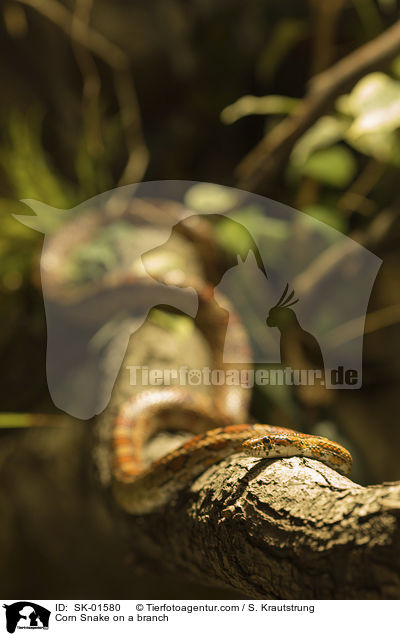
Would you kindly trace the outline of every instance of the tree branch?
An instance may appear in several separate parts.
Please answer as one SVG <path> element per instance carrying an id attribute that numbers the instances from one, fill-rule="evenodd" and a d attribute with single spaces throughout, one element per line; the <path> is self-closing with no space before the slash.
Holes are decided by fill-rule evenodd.
<path id="1" fill-rule="evenodd" d="M 238 187 L 247 190 L 256 190 L 260 185 L 274 180 L 283 168 L 296 142 L 313 124 L 318 118 L 332 106 L 337 96 L 343 92 L 366 73 L 374 71 L 384 67 L 400 52 L 400 22 L 398 21 L 375 39 L 361 47 L 336 63 L 325 71 L 312 78 L 308 92 L 302 101 L 295 109 L 293 113 L 272 129 L 247 155 L 237 167 Z"/>
<path id="2" fill-rule="evenodd" d="M 175 504 L 156 515 L 138 518 L 127 515 L 104 497 L 105 491 L 96 487 L 88 460 L 93 440 L 87 423 L 78 423 L 68 428 L 31 429 L 2 438 L 0 499 L 3 505 L 2 536 L 0 554 L 4 563 L 12 563 L 9 574 L 0 584 L 4 598 L 30 597 L 39 590 L 41 598 L 48 598 L 57 590 L 57 596 L 70 598 L 78 590 L 79 596 L 105 598 L 114 593 L 117 598 L 197 598 L 208 591 L 190 587 L 188 579 L 214 587 L 213 598 L 247 596 L 253 598 L 288 599 L 336 598 L 341 599 L 394 599 L 400 596 L 400 549 L 399 532 L 400 484 L 395 483 L 363 488 L 315 461 L 296 458 L 272 461 L 261 461 L 238 455 L 211 468 L 194 482 Z M 26 577 L 26 571 L 35 571 L 35 577 Z"/>
<path id="3" fill-rule="evenodd" d="M 270 461 L 246 457 L 240 454 L 211 467 L 186 488 L 175 501 L 157 513 L 139 517 L 126 514 L 115 505 L 113 509 L 114 521 L 124 525 L 124 534 L 137 561 L 150 572 L 161 567 L 199 583 L 228 588 L 251 598 L 303 599 L 308 598 L 397 598 L 400 593 L 400 483 L 363 488 L 317 461 L 299 458 Z M 190 367 L 202 366 L 204 341 L 191 339 L 191 347 L 183 336 L 169 333 L 158 326 L 147 324 L 142 327 L 140 336 L 132 337 L 121 370 L 130 364 L 155 368 L 179 366 L 181 356 Z M 128 396 L 143 389 L 139 386 L 129 388 L 125 372 L 117 380 L 110 406 L 100 419 L 100 443 L 96 451 L 97 466 L 107 482 L 107 467 L 110 463 L 110 435 L 117 406 Z M 160 436 L 155 441 L 155 455 L 162 455 L 170 450 L 171 438 Z M 137 565 L 131 565 L 134 579 Z"/>
<path id="4" fill-rule="evenodd" d="M 251 598 L 288 599 L 337 599 L 398 598 L 400 593 L 400 483 L 363 488 L 316 461 L 294 458 L 272 461 L 262 461 L 236 456 L 211 468 L 193 483 L 189 491 L 183 494 L 177 504 L 150 518 L 129 521 L 132 542 L 146 547 L 152 558 L 198 582 L 232 588 Z"/>
<path id="5" fill-rule="evenodd" d="M 227 588 L 253 598 L 396 598 L 400 591 L 400 525 L 400 483 L 363 488 L 317 461 L 295 458 L 273 461 L 263 461 L 238 454 L 210 468 L 182 491 L 179 497 L 159 512 L 143 516 L 133 516 L 114 505 L 114 519 L 121 522 L 135 558 L 149 571 L 161 566 L 197 582 Z M 190 332 L 175 330 L 173 326 L 147 321 L 130 340 L 109 406 L 99 419 L 99 442 L 94 456 L 104 485 L 110 482 L 110 454 L 113 420 L 120 404 L 129 397 L 143 390 L 140 385 L 130 386 L 126 366 L 131 365 L 150 369 L 210 366 L 210 354 L 202 334 L 196 329 Z M 183 440 L 160 434 L 155 440 L 145 460 L 150 461 L 167 452 Z M 132 579 L 136 574 L 136 565 L 132 565 Z"/>
<path id="6" fill-rule="evenodd" d="M 110 588 L 123 590 L 116 596 L 132 596 L 135 583 L 144 572 L 168 571 L 204 584 L 227 588 L 247 597 L 276 599 L 323 598 L 398 598 L 400 591 L 400 483 L 363 488 L 317 461 L 297 458 L 263 461 L 238 454 L 211 467 L 185 488 L 178 497 L 161 511 L 142 517 L 129 515 L 116 505 L 110 488 L 96 488 L 88 459 L 92 453 L 104 486 L 109 481 L 112 427 L 116 410 L 128 397 L 149 387 L 131 386 L 127 365 L 144 366 L 150 369 L 212 366 L 212 358 L 204 337 L 198 329 L 178 329 L 169 315 L 169 320 L 148 320 L 130 339 L 109 406 L 99 419 L 96 444 L 87 425 L 78 423 L 68 428 L 38 429 L 24 432 L 26 447 L 20 437 L 2 444 L 0 501 L 5 501 L 4 535 L 10 538 L 0 542 L 0 557 L 12 553 L 13 597 L 32 596 L 22 592 L 21 578 L 25 576 L 28 557 L 31 571 L 44 570 L 61 572 L 57 596 L 70 596 L 83 575 L 90 570 L 95 581 L 82 588 L 80 596 L 87 597 L 87 589 L 101 590 L 99 597 L 108 597 Z M 182 440 L 164 434 L 155 438 L 156 449 L 147 452 L 162 455 Z M 97 384 L 101 391 L 101 371 L 106 372 L 116 344 L 116 340 L 105 347 Z M 93 386 L 92 368 L 81 369 L 80 381 L 86 386 Z M 43 598 L 56 588 L 50 575 L 51 589 L 41 582 Z M 197 267 L 194 253 L 192 262 L 185 260 L 188 271 Z M 123 325 L 119 325 L 115 338 L 124 338 Z M 31 562 L 35 554 L 41 555 L 39 564 Z M 125 326 L 131 334 L 136 330 L 133 324 Z M 173 590 L 159 594 L 173 598 Z M 190 390 L 205 389 L 194 385 Z M 12 485 L 13 498 L 8 497 Z"/>

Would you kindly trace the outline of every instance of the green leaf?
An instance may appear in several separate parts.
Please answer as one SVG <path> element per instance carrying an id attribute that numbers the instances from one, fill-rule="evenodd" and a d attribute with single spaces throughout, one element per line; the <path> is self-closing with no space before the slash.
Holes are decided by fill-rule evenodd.
<path id="1" fill-rule="evenodd" d="M 350 94 L 342 96 L 337 100 L 336 105 L 341 112 L 351 116 L 354 120 L 345 133 L 344 137 L 348 144 L 360 152 L 373 157 L 385 163 L 400 165 L 400 82 L 383 73 L 376 72 L 368 75 L 358 82 Z"/>
<path id="2" fill-rule="evenodd" d="M 312 204 L 314 205 L 303 206 L 302 211 L 321 222 L 332 227 L 337 230 L 343 233 L 347 232 L 347 225 L 346 221 L 340 214 L 336 208 L 321 204 Z"/>
<path id="3" fill-rule="evenodd" d="M 337 107 L 355 118 L 346 135 L 347 139 L 355 139 L 363 134 L 379 132 L 390 132 L 400 127 L 400 82 L 392 79 L 383 73 L 376 72 L 368 75 L 358 82 L 350 94 L 342 97 L 337 101 Z"/>
<path id="4" fill-rule="evenodd" d="M 351 151 L 343 146 L 336 145 L 330 148 L 319 150 L 312 154 L 300 168 L 301 173 L 305 175 L 313 178 L 320 182 L 333 187 L 341 188 L 345 187 L 353 180 L 357 167 L 355 159 Z"/>
<path id="5" fill-rule="evenodd" d="M 245 95 L 230 105 L 223 109 L 221 113 L 221 121 L 225 124 L 232 124 L 242 117 L 250 115 L 258 115 L 281 114 L 285 115 L 291 112 L 300 100 L 291 97 L 275 95 L 271 95 L 260 97 L 249 95 Z"/>
<path id="6" fill-rule="evenodd" d="M 217 184 L 205 183 L 200 183 L 191 187 L 185 194 L 185 204 L 191 209 L 198 212 L 211 214 L 216 213 L 220 213 L 231 208 L 237 204 L 239 199 L 239 193 L 232 188 L 226 188 Z"/>
<path id="7" fill-rule="evenodd" d="M 348 120 L 334 116 L 327 115 L 320 118 L 300 139 L 295 145 L 290 159 L 295 163 L 302 163 L 306 161 L 308 157 L 317 150 L 328 147 L 341 140 L 345 134 L 349 126 Z"/>
<path id="8" fill-rule="evenodd" d="M 400 165 L 400 140 L 398 132 L 383 132 L 377 131 L 366 134 L 353 139 L 349 139 L 348 143 L 354 147 L 355 149 L 384 163 L 388 163 L 396 165 Z"/>

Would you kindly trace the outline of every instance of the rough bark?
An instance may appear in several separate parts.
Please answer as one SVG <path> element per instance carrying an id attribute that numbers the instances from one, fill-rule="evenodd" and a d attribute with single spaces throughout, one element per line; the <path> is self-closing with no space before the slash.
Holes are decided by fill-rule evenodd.
<path id="1" fill-rule="evenodd" d="M 304 599 L 353 598 L 398 598 L 400 594 L 400 483 L 361 487 L 315 460 L 296 458 L 268 461 L 236 455 L 209 469 L 184 490 L 178 499 L 159 513 L 139 518 L 115 511 L 121 518 L 132 548 L 151 569 L 156 564 L 203 584 L 230 588 L 252 598 Z M 140 347 L 134 347 L 136 335 L 127 351 L 125 363 L 141 365 L 145 354 L 147 366 L 157 368 L 157 360 L 166 363 L 166 349 L 171 343 L 171 335 L 148 324 L 138 340 Z M 99 465 L 106 465 L 109 431 L 116 406 L 127 391 L 127 373 L 117 381 L 110 408 L 104 415 L 100 426 L 102 442 L 98 451 Z M 170 363 L 188 350 L 186 343 L 175 339 L 175 348 L 170 350 Z M 156 455 L 170 450 L 171 438 L 161 438 L 152 450 Z M 154 358 L 150 359 L 146 342 L 157 342 Z M 189 365 L 200 358 L 194 346 Z M 131 391 L 140 391 L 142 387 L 130 387 Z"/>
<path id="2" fill-rule="evenodd" d="M 131 520 L 135 543 L 145 543 L 149 552 L 169 567 L 199 582 L 230 587 L 252 598 L 287 599 L 392 599 L 400 596 L 400 485 L 395 483 L 362 488 L 316 461 L 297 458 L 263 462 L 237 456 L 210 469 L 199 478 L 176 504 L 160 514 L 141 520 L 140 525 Z"/>

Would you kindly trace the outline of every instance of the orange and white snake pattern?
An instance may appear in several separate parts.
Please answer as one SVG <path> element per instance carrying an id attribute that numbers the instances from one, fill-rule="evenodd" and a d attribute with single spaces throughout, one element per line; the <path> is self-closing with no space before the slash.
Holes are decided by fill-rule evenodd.
<path id="1" fill-rule="evenodd" d="M 248 393 L 239 386 L 217 386 L 212 402 L 184 387 L 162 387 L 158 390 L 144 390 L 121 405 L 114 422 L 113 433 L 114 462 L 113 466 L 114 492 L 119 503 L 127 512 L 138 515 L 151 513 L 171 502 L 179 492 L 192 483 L 194 479 L 212 465 L 236 453 L 240 453 L 261 458 L 277 458 L 300 456 L 318 460 L 344 474 L 349 474 L 352 466 L 352 458 L 349 452 L 339 444 L 322 437 L 305 434 L 290 429 L 255 423 L 247 423 Z M 225 334 L 224 323 L 217 308 L 218 295 L 213 296 L 208 285 L 191 281 L 199 296 L 199 316 L 198 325 L 206 337 L 213 352 L 215 365 L 220 369 Z M 142 466 L 143 452 L 146 442 L 160 430 L 188 430 L 195 435 L 179 447 L 151 464 L 147 469 Z M 234 347 L 236 359 L 248 353 L 249 344 L 243 327 L 232 306 L 228 315 L 236 335 L 225 346 Z M 228 305 L 225 297 L 224 306 Z"/>
<path id="2" fill-rule="evenodd" d="M 293 430 L 261 424 L 228 424 L 222 427 L 215 425 L 224 421 L 224 414 L 206 410 L 202 401 L 181 388 L 171 388 L 158 391 L 143 392 L 122 406 L 114 424 L 114 464 L 115 494 L 118 501 L 125 510 L 133 514 L 144 514 L 153 512 L 168 503 L 199 475 L 212 465 L 235 453 L 241 453 L 262 458 L 277 458 L 300 456 L 319 460 L 345 475 L 351 471 L 352 459 L 350 453 L 338 444 L 325 438 L 300 433 Z M 148 469 L 142 470 L 140 459 L 144 441 L 160 428 L 179 428 L 195 431 L 214 424 L 215 427 L 193 437 L 178 448 L 155 462 Z"/>
<path id="3" fill-rule="evenodd" d="M 151 513 L 172 501 L 177 494 L 210 466 L 235 453 L 243 453 L 262 458 L 278 458 L 292 456 L 301 456 L 316 459 L 345 474 L 351 472 L 352 456 L 340 445 L 324 438 L 303 434 L 293 430 L 261 424 L 247 423 L 249 391 L 238 386 L 216 386 L 211 398 L 194 393 L 183 387 L 161 387 L 156 390 L 141 392 L 122 404 L 113 423 L 111 438 L 114 458 L 112 472 L 115 496 L 124 509 L 133 514 Z M 100 326 L 111 310 L 113 294 L 124 300 L 127 310 L 131 305 L 133 297 L 135 308 L 141 299 L 151 297 L 151 279 L 120 271 L 111 272 L 102 280 L 91 282 L 75 289 L 65 278 L 63 264 L 76 246 L 90 242 L 96 232 L 110 222 L 109 216 L 89 209 L 56 232 L 47 247 L 47 255 L 53 266 L 46 272 L 46 286 L 48 297 L 71 313 L 74 318 L 95 320 Z M 195 323 L 208 342 L 214 368 L 223 369 L 223 350 L 229 348 L 228 359 L 248 361 L 250 348 L 247 335 L 238 316 L 225 298 L 219 303 L 219 297 L 212 286 L 202 281 L 187 280 L 178 286 L 195 288 L 199 299 L 199 308 Z M 191 217 L 182 224 L 181 206 L 172 202 L 142 201 L 136 199 L 116 217 L 112 212 L 111 221 L 142 217 L 148 227 L 152 219 L 162 225 L 164 217 L 173 216 L 176 225 L 191 242 L 202 263 L 205 276 L 211 279 L 216 266 L 214 262 L 219 247 L 213 242 L 212 227 L 202 218 Z M 194 434 L 192 438 L 148 467 L 143 467 L 142 460 L 147 442 L 159 431 L 181 429 Z M 232 336 L 225 339 L 228 318 Z M 158 281 L 168 285 L 168 281 L 159 277 Z"/>

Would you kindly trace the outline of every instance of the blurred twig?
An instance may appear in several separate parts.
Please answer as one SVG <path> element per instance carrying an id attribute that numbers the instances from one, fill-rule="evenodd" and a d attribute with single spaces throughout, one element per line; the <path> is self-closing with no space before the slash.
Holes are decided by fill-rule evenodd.
<path id="1" fill-rule="evenodd" d="M 340 346 L 354 339 L 359 338 L 361 332 L 366 334 L 375 332 L 385 328 L 400 323 L 400 302 L 358 317 L 340 325 L 329 333 L 330 346 Z"/>
<path id="2" fill-rule="evenodd" d="M 30 428 L 33 427 L 52 427 L 57 426 L 68 427 L 72 420 L 68 415 L 33 413 L 2 412 L 0 415 L 0 429 Z"/>
<path id="3" fill-rule="evenodd" d="M 75 8 L 72 18 L 71 30 L 73 34 L 72 41 L 75 57 L 81 73 L 83 82 L 82 101 L 82 115 L 84 123 L 84 128 L 86 132 L 87 149 L 90 155 L 97 155 L 102 146 L 101 119 L 99 104 L 99 100 L 101 88 L 101 82 L 99 73 L 97 69 L 96 63 L 90 50 L 78 41 L 88 41 L 87 34 L 94 0 L 76 0 L 75 4 Z"/>
<path id="4" fill-rule="evenodd" d="M 380 252 L 383 244 L 394 235 L 396 226 L 399 222 L 400 216 L 399 212 L 400 200 L 398 196 L 391 206 L 379 213 L 369 224 L 365 229 L 355 231 L 348 236 L 355 242 L 347 241 L 340 241 L 330 246 L 313 260 L 308 267 L 295 278 L 293 285 L 297 293 L 302 299 L 306 298 L 317 297 L 326 284 L 328 279 L 359 249 L 359 244 L 374 252 Z"/>
<path id="5" fill-rule="evenodd" d="M 292 115 L 284 119 L 281 123 L 274 127 L 240 163 L 237 170 L 238 176 L 238 186 L 247 190 L 255 190 L 262 184 L 268 185 L 281 171 L 285 164 L 295 143 L 318 118 L 331 107 L 337 97 L 358 79 L 367 73 L 382 68 L 400 52 L 400 20 L 373 40 L 348 55 L 323 72 L 315 76 L 310 82 L 308 93 L 295 109 Z"/>
<path id="6" fill-rule="evenodd" d="M 338 20 L 346 0 L 330 0 L 326 2 L 319 0 L 309 0 L 309 4 L 315 26 L 313 30 L 314 42 L 312 60 L 312 75 L 315 75 L 325 70 L 333 62 L 335 38 Z"/>
<path id="7" fill-rule="evenodd" d="M 376 205 L 372 201 L 367 199 L 367 196 L 376 185 L 384 173 L 385 167 L 382 163 L 371 157 L 364 169 L 351 186 L 340 198 L 337 204 L 339 209 L 343 210 L 347 214 L 357 211 L 362 214 L 369 215 L 376 210 Z"/>
<path id="8" fill-rule="evenodd" d="M 55 24 L 66 33 L 71 40 L 96 55 L 110 66 L 113 74 L 116 96 L 118 100 L 122 125 L 124 130 L 126 144 L 128 152 L 128 159 L 122 175 L 119 181 L 119 185 L 138 182 L 142 180 L 147 169 L 149 158 L 148 150 L 143 136 L 141 116 L 135 86 L 131 74 L 129 57 L 124 51 L 88 24 L 87 19 L 82 19 L 81 11 L 73 13 L 68 9 L 55 0 L 15 0 L 20 3 L 31 7 Z"/>

